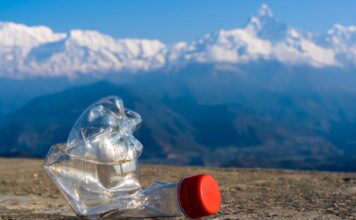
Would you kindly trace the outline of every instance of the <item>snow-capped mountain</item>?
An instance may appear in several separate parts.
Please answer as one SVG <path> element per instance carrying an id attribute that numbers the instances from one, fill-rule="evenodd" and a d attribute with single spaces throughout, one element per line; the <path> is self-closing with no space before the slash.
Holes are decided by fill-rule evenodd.
<path id="1" fill-rule="evenodd" d="M 42 73 L 63 74 L 72 74 L 77 72 L 84 73 L 90 73 L 127 70 L 131 71 L 155 69 L 161 67 L 164 63 L 166 48 L 162 43 L 156 40 L 119 39 L 113 39 L 112 37 L 93 31 L 72 30 L 66 37 L 59 41 L 43 44 L 32 49 L 28 54 L 24 62 L 24 71 L 29 72 L 37 71 Z"/>
<path id="2" fill-rule="evenodd" d="M 219 62 L 238 63 L 244 63 L 261 60 L 276 60 L 289 65 L 299 65 L 297 64 L 310 65 L 316 67 L 339 66 L 341 65 L 335 57 L 336 53 L 331 46 L 322 47 L 314 42 L 311 34 L 298 31 L 275 18 L 271 11 L 267 5 L 262 5 L 255 16 L 252 16 L 244 28 L 231 30 L 221 30 L 214 33 L 208 34 L 197 40 L 188 44 L 178 44 L 173 50 L 173 54 L 171 62 L 178 58 L 182 60 L 211 63 Z"/>
<path id="3" fill-rule="evenodd" d="M 332 48 L 336 55 L 338 60 L 345 65 L 356 65 L 356 26 L 352 26 L 346 27 L 339 24 L 335 24 L 327 33 L 325 37 L 322 39 L 325 46 Z"/>
<path id="4" fill-rule="evenodd" d="M 20 24 L 0 22 L 0 76 L 5 77 L 16 77 L 36 75 L 68 75 L 70 76 L 75 73 L 88 73 L 127 70 L 148 70 L 160 67 L 164 64 L 165 58 L 166 48 L 160 41 L 154 40 L 122 39 L 115 39 L 109 36 L 93 31 L 72 30 L 69 34 L 63 33 L 55 33 L 47 27 L 42 26 L 30 27 Z"/>
<path id="5" fill-rule="evenodd" d="M 305 65 L 317 68 L 332 67 L 356 67 L 356 26 L 345 27 L 339 24 L 334 26 L 324 36 L 318 36 L 298 30 L 284 23 L 276 18 L 267 5 L 262 5 L 255 15 L 251 17 L 244 27 L 231 30 L 220 30 L 203 36 L 192 42 L 180 42 L 170 47 L 157 40 L 135 39 L 115 39 L 109 36 L 95 31 L 73 30 L 68 33 L 54 33 L 50 28 L 42 26 L 29 27 L 24 25 L 6 22 L 0 22 L 0 77 L 18 77 L 42 75 L 46 76 L 67 75 L 71 77 L 78 73 L 84 74 L 127 71 L 133 72 L 154 70 L 170 65 L 174 65 L 182 63 L 230 63 L 234 64 L 256 62 L 261 60 L 270 61 L 277 61 L 287 65 Z"/>

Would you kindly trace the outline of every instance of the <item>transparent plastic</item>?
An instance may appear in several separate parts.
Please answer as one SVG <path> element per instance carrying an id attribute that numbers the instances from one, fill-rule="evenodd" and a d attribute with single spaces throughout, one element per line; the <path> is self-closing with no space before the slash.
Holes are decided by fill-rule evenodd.
<path id="1" fill-rule="evenodd" d="M 137 160 L 143 149 L 142 144 L 133 136 L 133 132 L 140 126 L 141 118 L 137 113 L 124 108 L 123 102 L 119 97 L 111 96 L 102 99 L 92 105 L 83 112 L 74 125 L 69 135 L 66 145 L 53 145 L 50 150 L 45 160 L 44 167 L 50 177 L 62 193 L 74 211 L 79 216 L 85 216 L 91 218 L 97 218 L 106 216 L 125 217 L 143 217 L 176 216 L 184 215 L 178 200 L 178 184 L 155 182 L 145 189 L 141 187 L 139 167 Z"/>

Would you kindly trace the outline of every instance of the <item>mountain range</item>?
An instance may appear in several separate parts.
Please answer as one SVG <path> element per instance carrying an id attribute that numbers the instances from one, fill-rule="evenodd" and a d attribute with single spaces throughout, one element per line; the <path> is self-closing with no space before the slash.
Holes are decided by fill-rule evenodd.
<path id="1" fill-rule="evenodd" d="M 318 170 L 356 171 L 356 55 L 356 26 L 335 25 L 324 34 L 313 34 L 293 28 L 276 18 L 266 4 L 262 5 L 254 16 L 249 19 L 244 27 L 231 30 L 219 30 L 205 35 L 191 42 L 180 42 L 168 46 L 157 40 L 135 39 L 116 39 L 95 31 L 73 30 L 68 33 L 56 33 L 44 26 L 33 27 L 7 22 L 0 23 L 0 156 L 17 157 L 44 157 L 51 144 L 65 142 L 75 120 L 86 107 L 103 96 L 118 95 L 124 100 L 125 105 L 142 115 L 143 123 L 136 136 L 144 145 L 143 161 L 155 163 L 216 166 L 265 167 Z"/>
<path id="2" fill-rule="evenodd" d="M 217 63 L 242 64 L 260 61 L 274 61 L 289 65 L 305 65 L 317 68 L 337 67 L 342 68 L 354 68 L 356 64 L 356 26 L 344 26 L 336 24 L 324 34 L 315 34 L 301 31 L 287 25 L 275 17 L 267 5 L 262 5 L 256 14 L 250 18 L 244 27 L 231 30 L 219 30 L 205 35 L 191 42 L 181 42 L 168 46 L 158 40 L 138 39 L 117 39 L 93 30 L 72 30 L 68 33 L 55 33 L 50 28 L 43 26 L 30 27 L 25 25 L 8 22 L 0 22 L 0 77 L 11 78 L 21 78 L 31 76 L 66 76 L 72 78 L 80 74 L 100 74 L 110 72 L 133 72 L 152 71 L 163 68 L 169 68 L 194 63 Z"/>

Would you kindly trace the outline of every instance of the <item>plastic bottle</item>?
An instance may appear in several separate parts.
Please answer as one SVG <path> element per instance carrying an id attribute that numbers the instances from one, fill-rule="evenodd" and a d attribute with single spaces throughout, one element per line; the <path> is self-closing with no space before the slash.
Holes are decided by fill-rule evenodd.
<path id="1" fill-rule="evenodd" d="M 46 158 L 44 165 L 45 170 L 64 196 L 76 214 L 90 218 L 113 217 L 151 217 L 184 216 L 191 218 L 198 218 L 216 213 L 220 206 L 220 193 L 217 183 L 211 176 L 204 174 L 182 178 L 178 183 L 155 182 L 146 188 L 141 187 L 138 159 L 143 149 L 142 145 L 132 134 L 139 126 L 142 120 L 138 114 L 130 110 L 125 110 L 122 100 L 118 97 L 112 96 L 102 99 L 90 106 L 78 119 L 71 131 L 66 145 L 56 145 L 52 146 Z"/>

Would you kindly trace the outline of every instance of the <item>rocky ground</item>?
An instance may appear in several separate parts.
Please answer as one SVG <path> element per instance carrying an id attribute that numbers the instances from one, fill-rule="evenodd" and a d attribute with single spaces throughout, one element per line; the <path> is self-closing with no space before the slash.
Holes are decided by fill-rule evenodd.
<path id="1" fill-rule="evenodd" d="M 218 180 L 222 193 L 222 205 L 219 213 L 210 219 L 356 219 L 356 173 L 305 172 L 278 170 L 254 169 L 226 169 L 181 167 L 142 165 L 142 179 L 145 185 L 157 179 L 165 181 L 177 181 L 181 176 L 202 173 L 210 173 Z M 77 219 L 60 194 L 43 171 L 40 160 L 18 159 L 0 159 L 0 219 Z"/>

